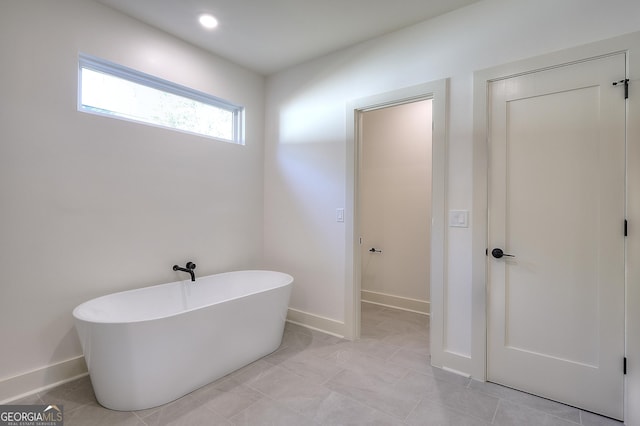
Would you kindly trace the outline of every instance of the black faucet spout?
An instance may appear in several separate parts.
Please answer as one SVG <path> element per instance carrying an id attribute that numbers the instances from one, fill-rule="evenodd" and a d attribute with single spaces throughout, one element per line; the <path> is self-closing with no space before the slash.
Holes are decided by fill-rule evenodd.
<path id="1" fill-rule="evenodd" d="M 173 269 L 175 271 L 179 271 L 186 272 L 190 274 L 191 280 L 193 282 L 195 282 L 195 274 L 193 270 L 197 267 L 196 266 L 193 262 L 187 262 L 186 267 L 184 268 L 174 264 Z"/>

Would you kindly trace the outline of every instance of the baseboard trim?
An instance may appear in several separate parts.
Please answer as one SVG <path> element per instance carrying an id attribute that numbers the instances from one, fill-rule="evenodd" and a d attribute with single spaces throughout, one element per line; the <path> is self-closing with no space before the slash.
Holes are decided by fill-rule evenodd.
<path id="1" fill-rule="evenodd" d="M 287 321 L 291 323 L 332 335 L 337 337 L 344 338 L 344 330 L 345 326 L 344 322 L 337 321 L 332 319 L 290 308 L 288 308 Z"/>
<path id="2" fill-rule="evenodd" d="M 394 308 L 417 313 L 428 315 L 430 314 L 430 302 L 421 300 L 391 295 L 383 293 L 366 290 L 361 290 L 361 301 L 363 302 L 375 304 Z"/>
<path id="3" fill-rule="evenodd" d="M 438 366 L 449 371 L 456 372 L 462 375 L 473 377 L 473 375 L 469 373 L 471 370 L 471 357 L 465 354 L 460 354 L 449 350 L 445 350 L 442 354 L 442 365 Z"/>
<path id="4" fill-rule="evenodd" d="M 69 360 L 47 366 L 19 375 L 0 381 L 0 405 L 14 401 L 36 393 L 45 391 L 49 389 L 84 376 L 88 374 L 87 368 L 83 355 Z"/>
<path id="5" fill-rule="evenodd" d="M 465 372 L 460 371 L 444 366 L 443 365 L 442 370 L 461 376 L 469 379 L 470 377 L 471 379 L 471 375 Z"/>

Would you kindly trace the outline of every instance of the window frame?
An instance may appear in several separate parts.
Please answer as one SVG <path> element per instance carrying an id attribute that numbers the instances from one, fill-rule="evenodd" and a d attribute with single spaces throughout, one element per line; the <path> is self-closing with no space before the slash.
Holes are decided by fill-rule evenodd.
<path id="1" fill-rule="evenodd" d="M 245 144 L 244 134 L 245 108 L 241 106 L 203 92 L 157 77 L 88 54 L 80 53 L 78 59 L 78 78 L 77 109 L 81 112 L 113 118 L 171 130 L 236 144 L 241 145 Z M 82 72 L 83 68 L 125 80 L 133 83 L 188 99 L 231 112 L 233 119 L 232 139 L 223 138 L 152 122 L 121 116 L 119 111 L 112 111 L 117 114 L 104 113 L 82 103 Z"/>

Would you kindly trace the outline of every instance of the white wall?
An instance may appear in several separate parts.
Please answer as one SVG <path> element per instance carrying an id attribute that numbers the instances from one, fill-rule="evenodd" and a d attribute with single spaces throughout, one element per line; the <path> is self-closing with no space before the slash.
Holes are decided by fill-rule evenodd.
<path id="1" fill-rule="evenodd" d="M 429 302 L 431 195 L 431 99 L 368 111 L 362 113 L 361 122 L 360 205 L 360 227 L 363 243 L 361 250 L 362 267 L 361 276 L 363 291 L 373 292 L 425 302 Z M 398 306 L 392 297 L 387 299 L 386 304 Z M 370 247 L 381 249 L 383 253 L 370 253 Z"/>
<path id="2" fill-rule="evenodd" d="M 80 355 L 70 313 L 75 304 L 101 294 L 180 278 L 169 269 L 173 263 L 195 260 L 199 275 L 259 265 L 262 251 L 269 267 L 292 273 L 296 279 L 291 307 L 322 317 L 344 322 L 346 225 L 335 222 L 335 208 L 345 206 L 346 146 L 345 106 L 348 101 L 450 76 L 450 92 L 448 206 L 452 209 L 472 209 L 472 93 L 473 71 L 639 30 L 640 3 L 632 0 L 605 2 L 598 0 L 487 0 L 441 17 L 278 73 L 267 80 L 266 118 L 263 122 L 263 78 L 90 1 L 74 0 L 0 1 L 0 302 L 0 380 Z M 77 52 L 88 53 L 213 94 L 247 106 L 247 146 L 242 147 L 76 112 Z M 471 229 L 448 229 L 446 349 L 469 357 L 471 342 Z M 263 213 L 263 134 L 264 138 L 264 218 Z"/>
<path id="3" fill-rule="evenodd" d="M 335 208 L 345 206 L 346 164 L 346 130 L 345 107 L 348 101 L 434 80 L 450 77 L 448 188 L 448 209 L 472 209 L 472 193 L 473 71 L 639 30 L 640 3 L 630 0 L 620 0 L 613 3 L 596 0 L 543 0 L 534 2 L 522 0 L 486 0 L 472 6 L 275 74 L 267 79 L 265 178 L 265 256 L 271 267 L 291 272 L 297 279 L 291 302 L 293 308 L 339 321 L 345 321 L 345 252 L 347 248 L 344 224 L 335 222 Z M 471 228 L 449 228 L 445 318 L 445 349 L 470 360 L 472 335 L 471 320 Z"/>
<path id="4" fill-rule="evenodd" d="M 171 265 L 192 260 L 197 264 L 196 275 L 261 266 L 263 243 L 263 183 L 264 78 L 200 50 L 94 2 L 81 0 L 0 1 L 0 240 L 0 383 L 7 378 L 82 355 L 70 315 L 74 306 L 98 295 L 186 278 L 171 270 Z M 246 106 L 246 147 L 157 128 L 76 112 L 78 52 L 98 56 Z"/>

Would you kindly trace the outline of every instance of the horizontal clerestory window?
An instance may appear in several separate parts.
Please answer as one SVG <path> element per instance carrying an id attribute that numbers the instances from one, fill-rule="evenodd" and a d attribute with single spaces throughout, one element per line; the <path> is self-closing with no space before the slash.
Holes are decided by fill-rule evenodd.
<path id="1" fill-rule="evenodd" d="M 80 54 L 79 59 L 79 81 L 78 110 L 85 112 L 158 126 L 217 139 L 232 143 L 243 144 L 244 108 L 213 96 L 91 56 Z"/>

